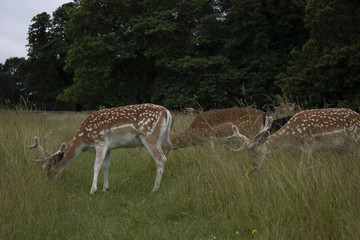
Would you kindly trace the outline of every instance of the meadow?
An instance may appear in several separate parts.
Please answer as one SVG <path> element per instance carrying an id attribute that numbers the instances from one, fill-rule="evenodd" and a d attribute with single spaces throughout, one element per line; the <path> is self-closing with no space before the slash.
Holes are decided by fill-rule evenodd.
<path id="1" fill-rule="evenodd" d="M 85 153 L 73 161 L 61 175 L 57 181 L 50 181 L 40 166 L 31 160 L 40 158 L 37 151 L 27 149 L 33 142 L 33 136 L 39 136 L 43 147 L 50 152 L 58 151 L 61 143 L 70 140 L 88 113 L 30 111 L 23 108 L 12 110 L 2 108 L 0 115 L 0 239 L 182 239 L 339 239 L 360 239 L 360 159 L 351 153 L 344 156 L 340 153 L 329 151 L 317 151 L 310 166 L 300 167 L 300 154 L 295 151 L 278 153 L 268 157 L 260 172 L 248 171 L 252 160 L 245 154 L 235 154 L 222 145 L 217 143 L 215 151 L 199 147 L 194 147 L 170 151 L 159 191 L 151 193 L 155 178 L 156 166 L 145 148 L 119 149 L 112 151 L 109 175 L 110 190 L 104 194 L 101 190 L 103 181 L 101 172 L 99 176 L 98 191 L 93 195 L 89 194 L 93 173 L 94 153 Z M 195 115 L 175 113 L 174 118 L 173 132 L 179 132 L 190 123 Z"/>

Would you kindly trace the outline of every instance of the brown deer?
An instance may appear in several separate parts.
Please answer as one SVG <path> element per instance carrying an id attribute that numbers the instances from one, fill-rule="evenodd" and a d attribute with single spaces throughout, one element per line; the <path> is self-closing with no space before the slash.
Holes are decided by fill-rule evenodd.
<path id="1" fill-rule="evenodd" d="M 157 167 L 157 172 L 153 192 L 159 188 L 166 161 L 166 157 L 162 150 L 162 145 L 164 141 L 171 145 L 169 138 L 172 124 L 172 115 L 167 109 L 161 106 L 150 104 L 139 104 L 101 110 L 90 114 L 84 121 L 72 139 L 68 144 L 62 143 L 59 151 L 51 155 L 40 146 L 38 137 L 35 137 L 35 144 L 28 148 L 36 148 L 40 153 L 41 159 L 36 162 L 44 162 L 43 168 L 47 170 L 49 175 L 56 179 L 59 175 L 68 165 L 71 161 L 85 151 L 91 151 L 96 153 L 93 181 L 90 194 L 96 193 L 98 175 L 102 164 L 104 167 L 104 180 L 103 191 L 106 192 L 109 186 L 108 179 L 108 170 L 110 162 L 110 153 L 112 149 L 119 148 L 132 148 L 144 145 L 154 160 Z"/>
<path id="2" fill-rule="evenodd" d="M 354 143 L 359 145 L 360 135 L 360 114 L 352 110 L 343 108 L 331 108 L 327 109 L 306 110 L 296 114 L 282 127 L 277 131 L 269 136 L 269 130 L 272 123 L 272 117 L 267 117 L 265 125 L 260 131 L 252 140 L 240 133 L 238 127 L 233 124 L 233 135 L 228 139 L 239 138 L 245 141 L 239 149 L 232 151 L 239 152 L 245 150 L 249 150 L 257 155 L 253 162 L 253 168 L 260 168 L 267 154 L 278 151 L 290 146 L 298 148 L 302 151 L 302 164 L 306 159 L 309 163 L 313 150 L 322 147 L 341 147 L 348 143 Z M 259 166 L 256 161 L 259 159 L 260 161 Z M 266 141 L 263 141 L 264 137 L 267 137 Z"/>
<path id="3" fill-rule="evenodd" d="M 224 142 L 228 140 L 227 137 L 232 134 L 232 125 L 236 125 L 241 132 L 247 136 L 254 136 L 261 128 L 264 122 L 265 113 L 263 111 L 252 108 L 241 108 L 233 107 L 235 108 L 218 109 L 200 113 L 192 122 L 188 128 L 181 132 L 170 136 L 172 146 L 165 144 L 164 149 L 169 149 L 183 148 L 198 145 L 207 145 L 208 142 L 212 142 L 214 136 Z"/>

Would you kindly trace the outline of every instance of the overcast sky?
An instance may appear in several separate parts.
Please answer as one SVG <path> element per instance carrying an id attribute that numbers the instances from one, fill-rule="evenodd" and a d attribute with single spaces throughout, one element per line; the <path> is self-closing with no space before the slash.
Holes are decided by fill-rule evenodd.
<path id="1" fill-rule="evenodd" d="M 28 28 L 31 23 L 31 19 L 38 14 L 45 12 L 51 15 L 60 6 L 65 3 L 71 2 L 73 0 L 0 0 L 0 63 L 4 63 L 7 58 L 14 57 L 27 57 L 27 36 Z"/>

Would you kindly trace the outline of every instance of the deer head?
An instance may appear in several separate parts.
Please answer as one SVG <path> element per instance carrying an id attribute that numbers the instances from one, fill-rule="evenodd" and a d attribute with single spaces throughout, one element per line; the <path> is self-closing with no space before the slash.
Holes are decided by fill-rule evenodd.
<path id="1" fill-rule="evenodd" d="M 235 138 L 239 138 L 243 140 L 244 142 L 242 146 L 238 149 L 232 149 L 232 151 L 236 152 L 240 152 L 246 149 L 253 149 L 260 145 L 258 144 L 264 143 L 266 139 L 270 134 L 269 130 L 273 122 L 273 118 L 269 116 L 266 116 L 265 124 L 264 125 L 260 131 L 253 139 L 249 139 L 244 135 L 240 133 L 239 132 L 238 128 L 234 125 L 232 126 L 233 132 L 234 132 L 232 136 L 228 137 L 229 140 Z"/>
<path id="2" fill-rule="evenodd" d="M 48 176 L 56 178 L 57 176 L 58 175 L 54 175 L 54 170 L 59 163 L 60 163 L 63 158 L 66 145 L 65 143 L 62 143 L 60 149 L 52 155 L 42 148 L 38 137 L 34 137 L 35 144 L 30 146 L 29 145 L 29 149 L 36 149 L 39 151 L 41 159 L 37 160 L 33 161 L 39 163 L 43 163 L 42 169 L 47 170 Z"/>

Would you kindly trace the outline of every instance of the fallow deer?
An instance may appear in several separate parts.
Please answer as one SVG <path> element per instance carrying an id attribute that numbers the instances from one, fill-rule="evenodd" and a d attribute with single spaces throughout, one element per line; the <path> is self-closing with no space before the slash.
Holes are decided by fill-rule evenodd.
<path id="1" fill-rule="evenodd" d="M 165 144 L 164 149 L 170 150 L 173 149 L 189 147 L 197 145 L 203 145 L 207 146 L 209 141 L 212 147 L 214 138 L 218 138 L 222 142 L 228 141 L 228 136 L 232 134 L 232 125 L 237 126 L 240 132 L 246 136 L 251 137 L 255 136 L 256 134 L 261 128 L 265 122 L 265 117 L 268 113 L 252 108 L 243 108 L 233 107 L 235 108 L 218 109 L 200 113 L 192 122 L 188 128 L 181 132 L 170 136 L 172 146 Z M 269 131 L 274 132 L 284 125 L 291 117 L 285 117 L 274 120 L 274 123 Z"/>
<path id="2" fill-rule="evenodd" d="M 267 117 L 265 126 L 260 131 L 252 140 L 240 133 L 238 127 L 233 124 L 233 135 L 228 139 L 239 138 L 245 141 L 239 149 L 232 151 L 239 152 L 245 150 L 249 150 L 257 155 L 253 160 L 253 167 L 257 168 L 257 160 L 260 160 L 259 168 L 260 168 L 267 154 L 278 151 L 291 146 L 302 150 L 302 164 L 306 159 L 309 163 L 311 157 L 312 151 L 320 147 L 339 147 L 343 146 L 347 143 L 351 143 L 359 145 L 360 135 L 360 114 L 352 110 L 343 108 L 330 108 L 328 109 L 319 109 L 302 111 L 294 115 L 284 126 L 274 133 L 269 136 L 269 130 L 272 123 L 272 117 Z M 266 141 L 260 141 L 267 136 Z"/>
<path id="3" fill-rule="evenodd" d="M 200 113 L 192 122 L 188 128 L 181 132 L 170 136 L 172 145 L 170 146 L 166 145 L 165 149 L 172 149 L 189 147 L 201 144 L 205 145 L 215 137 L 219 139 L 223 142 L 228 141 L 227 137 L 232 134 L 232 125 L 236 125 L 241 132 L 247 136 L 254 136 L 261 128 L 264 122 L 265 113 L 263 111 L 252 108 L 241 108 L 233 107 L 235 108 L 218 109 Z"/>
<path id="4" fill-rule="evenodd" d="M 68 165 L 71 161 L 83 152 L 88 150 L 96 153 L 92 186 L 90 192 L 92 195 L 97 189 L 97 184 L 98 176 L 101 166 L 104 165 L 104 180 L 103 191 L 106 192 L 109 186 L 108 179 L 108 170 L 110 162 L 110 153 L 112 149 L 119 148 L 131 148 L 144 145 L 154 160 L 157 167 L 157 172 L 153 192 L 159 188 L 166 161 L 166 157 L 162 150 L 162 145 L 164 141 L 171 145 L 169 138 L 172 124 L 172 115 L 167 109 L 161 106 L 150 104 L 139 104 L 101 110 L 95 112 L 89 115 L 84 121 L 72 139 L 68 144 L 62 143 L 59 151 L 51 155 L 40 146 L 38 137 L 35 137 L 35 144 L 28 148 L 36 148 L 40 153 L 41 159 L 37 162 L 44 162 L 43 168 L 47 170 L 49 175 L 56 179 L 59 175 Z"/>

